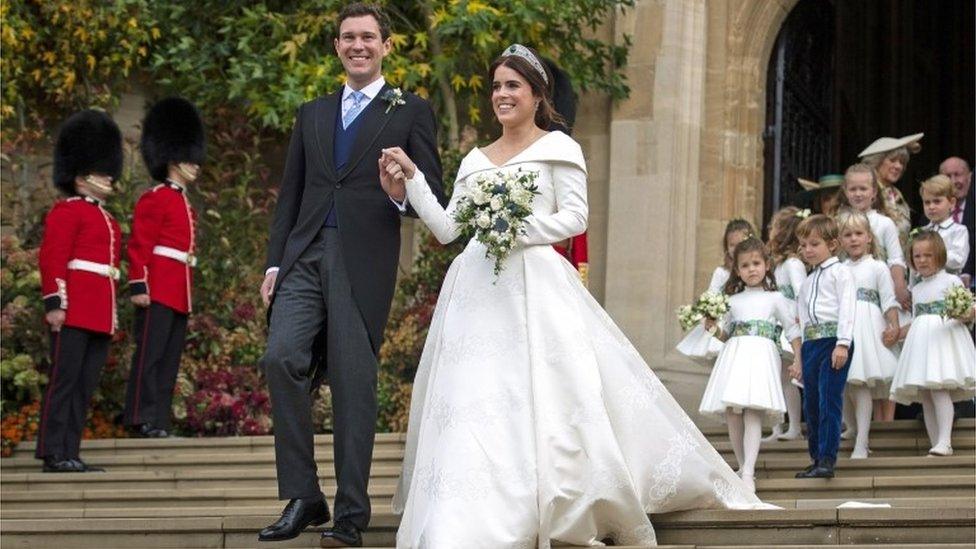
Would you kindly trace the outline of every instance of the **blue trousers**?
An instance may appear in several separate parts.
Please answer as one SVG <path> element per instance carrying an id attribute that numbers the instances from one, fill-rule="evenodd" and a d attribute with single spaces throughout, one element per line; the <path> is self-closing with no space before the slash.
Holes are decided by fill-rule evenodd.
<path id="1" fill-rule="evenodd" d="M 843 396 L 853 353 L 853 343 L 849 349 L 847 362 L 842 369 L 836 370 L 831 367 L 831 356 L 837 341 L 835 337 L 804 341 L 801 350 L 804 391 L 803 398 L 808 430 L 808 450 L 812 460 L 827 459 L 836 460 L 839 446 L 842 418 Z"/>

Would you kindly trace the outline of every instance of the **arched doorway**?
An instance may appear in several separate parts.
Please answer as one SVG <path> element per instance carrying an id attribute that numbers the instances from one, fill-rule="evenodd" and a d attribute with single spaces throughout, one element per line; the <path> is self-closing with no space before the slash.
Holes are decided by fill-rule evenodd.
<path id="1" fill-rule="evenodd" d="M 790 12 L 777 37 L 768 64 L 766 90 L 766 125 L 764 133 L 764 173 L 763 222 L 778 208 L 791 203 L 799 189 L 797 177 L 815 179 L 822 174 L 840 172 L 856 160 L 856 154 L 878 137 L 925 133 L 922 152 L 914 156 L 899 186 L 916 213 L 921 210 L 916 183 L 936 172 L 942 159 L 952 155 L 974 158 L 974 47 L 973 22 L 976 15 L 973 2 L 964 0 L 937 2 L 921 0 L 854 1 L 800 0 Z"/>

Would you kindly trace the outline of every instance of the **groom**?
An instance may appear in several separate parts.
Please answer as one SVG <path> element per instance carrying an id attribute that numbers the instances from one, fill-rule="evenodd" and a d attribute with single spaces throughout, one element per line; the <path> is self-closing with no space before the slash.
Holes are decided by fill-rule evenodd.
<path id="1" fill-rule="evenodd" d="M 279 498 L 288 502 L 278 521 L 259 532 L 261 542 L 296 538 L 306 526 L 327 523 L 331 517 L 319 484 L 314 454 L 311 394 L 323 373 L 331 388 L 334 422 L 334 450 L 337 490 L 334 506 L 335 524 L 322 534 L 321 547 L 359 546 L 370 518 L 370 503 L 367 491 L 376 419 L 377 356 L 394 291 L 400 247 L 400 216 L 408 213 L 406 204 L 392 200 L 382 189 L 377 165 L 383 148 L 402 147 L 415 160 L 442 203 L 441 168 L 437 150 L 436 121 L 428 102 L 386 84 L 381 73 L 383 58 L 392 50 L 387 16 L 376 6 L 357 3 L 346 6 L 338 16 L 334 46 L 346 73 L 346 84 L 339 92 L 307 102 L 298 109 L 270 235 L 266 276 L 260 293 L 270 308 L 267 350 L 261 361 L 271 392 Z"/>

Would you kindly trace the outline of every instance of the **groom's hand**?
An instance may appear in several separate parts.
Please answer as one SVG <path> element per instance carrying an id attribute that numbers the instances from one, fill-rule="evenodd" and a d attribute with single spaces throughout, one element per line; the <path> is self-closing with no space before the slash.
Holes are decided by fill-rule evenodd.
<path id="1" fill-rule="evenodd" d="M 260 289 L 261 298 L 266 307 L 270 304 L 271 296 L 275 283 L 277 274 L 277 271 L 272 271 L 266 275 Z"/>
<path id="2" fill-rule="evenodd" d="M 405 179 L 402 172 L 402 168 L 384 153 L 378 160 L 380 182 L 383 189 L 390 197 L 398 202 L 402 203 L 406 196 Z"/>
<path id="3" fill-rule="evenodd" d="M 391 160 L 399 166 L 406 179 L 412 179 L 414 176 L 417 168 L 413 161 L 409 157 L 400 147 L 393 147 L 391 148 L 383 149 L 382 152 L 383 158 Z"/>

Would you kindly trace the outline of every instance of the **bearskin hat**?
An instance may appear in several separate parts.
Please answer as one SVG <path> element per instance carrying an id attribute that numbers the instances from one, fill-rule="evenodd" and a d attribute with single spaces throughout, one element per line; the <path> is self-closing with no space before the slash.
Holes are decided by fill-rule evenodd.
<path id="1" fill-rule="evenodd" d="M 575 121 L 576 111 L 576 98 L 569 75 L 558 66 L 554 61 L 544 58 L 543 61 L 553 76 L 554 80 L 553 84 L 552 101 L 554 107 L 557 113 L 566 121 L 567 127 L 557 123 L 551 124 L 549 130 L 559 130 L 570 135 Z"/>
<path id="2" fill-rule="evenodd" d="M 59 132 L 55 146 L 54 157 L 53 182 L 55 186 L 67 195 L 76 195 L 74 182 L 76 177 L 94 174 L 104 174 L 118 180 L 121 173 L 123 162 L 122 135 L 117 125 L 107 113 L 93 109 L 87 109 L 74 114 L 65 121 Z"/>
<path id="3" fill-rule="evenodd" d="M 205 157 L 205 141 L 204 128 L 199 112 L 193 104 L 182 98 L 172 97 L 161 100 L 152 106 L 143 121 L 141 141 L 140 145 L 143 159 L 152 178 L 159 181 L 166 180 L 169 163 L 186 163 L 203 164 Z"/>

